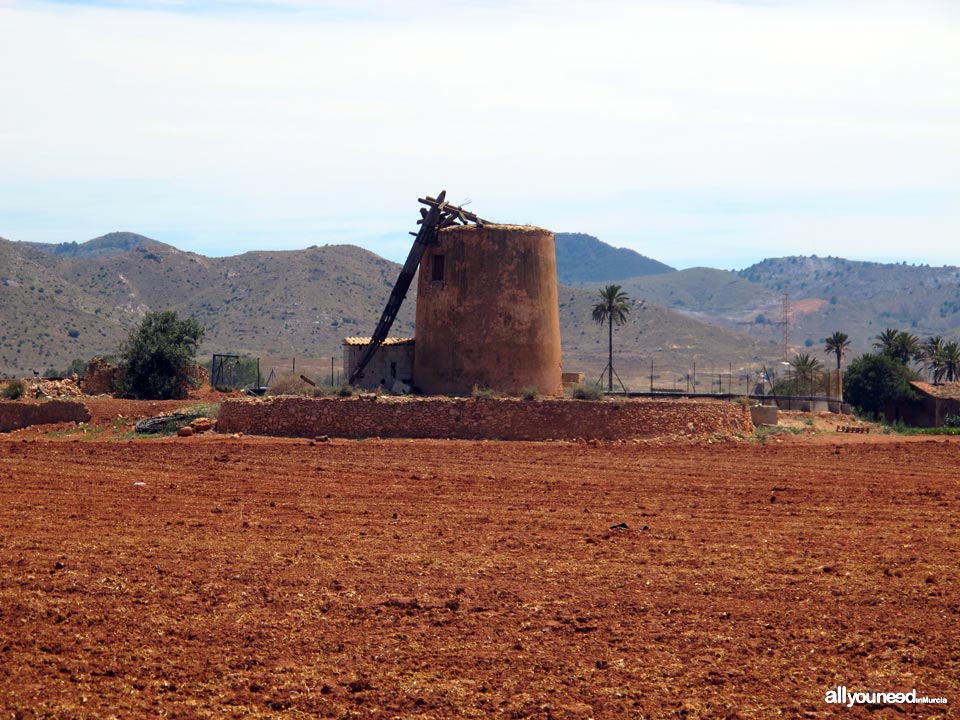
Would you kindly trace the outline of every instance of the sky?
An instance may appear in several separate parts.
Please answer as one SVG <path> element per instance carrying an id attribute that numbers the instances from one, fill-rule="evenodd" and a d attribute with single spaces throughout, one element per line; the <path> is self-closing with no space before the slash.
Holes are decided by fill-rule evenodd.
<path id="1" fill-rule="evenodd" d="M 217 0 L 0 0 L 0 237 L 18 241 L 81 242 L 115 230 L 133 231 L 206 256 L 352 242 L 398 262 L 407 255 L 422 196 L 441 192 L 492 222 L 538 225 L 557 232 L 584 232 L 678 267 L 743 268 L 766 257 L 816 254 L 877 261 L 960 265 L 960 3 L 955 0 L 766 0 L 514 0 L 263 0 L 252 2 Z"/>

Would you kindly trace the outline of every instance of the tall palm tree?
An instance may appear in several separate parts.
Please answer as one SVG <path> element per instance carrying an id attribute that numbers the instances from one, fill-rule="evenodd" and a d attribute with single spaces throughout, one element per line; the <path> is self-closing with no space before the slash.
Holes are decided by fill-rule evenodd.
<path id="1" fill-rule="evenodd" d="M 808 353 L 798 353 L 789 364 L 792 367 L 794 375 L 794 385 L 799 390 L 812 387 L 822 371 L 822 365 L 819 360 L 813 357 Z"/>
<path id="2" fill-rule="evenodd" d="M 873 346 L 883 354 L 887 355 L 904 365 L 908 365 L 911 359 L 916 360 L 921 358 L 921 345 L 918 337 L 905 331 L 899 331 L 891 328 L 887 328 L 877 336 Z"/>
<path id="3" fill-rule="evenodd" d="M 934 381 L 937 382 L 944 380 L 947 382 L 954 382 L 960 380 L 960 343 L 953 341 L 944 344 L 933 360 L 935 364 Z"/>
<path id="4" fill-rule="evenodd" d="M 915 335 L 906 331 L 902 331 L 898 333 L 895 343 L 893 356 L 904 365 L 908 365 L 911 360 L 918 361 L 922 360 L 922 348 L 919 338 Z"/>
<path id="5" fill-rule="evenodd" d="M 935 385 L 942 378 L 938 377 L 939 365 L 937 361 L 937 356 L 943 351 L 946 341 L 942 336 L 930 336 L 926 341 L 922 343 L 921 350 L 924 362 L 926 360 L 926 367 L 930 372 Z"/>
<path id="6" fill-rule="evenodd" d="M 844 333 L 838 331 L 835 332 L 825 340 L 825 353 L 833 353 L 836 357 L 838 398 L 842 401 L 843 397 L 843 392 L 841 368 L 842 359 L 845 352 L 851 344 L 848 336 Z"/>
<path id="7" fill-rule="evenodd" d="M 876 349 L 882 354 L 891 354 L 895 344 L 899 331 L 892 328 L 886 328 L 883 332 L 876 336 L 873 346 Z"/>
<path id="8" fill-rule="evenodd" d="M 614 324 L 621 325 L 625 323 L 630 310 L 630 299 L 619 285 L 609 285 L 599 291 L 598 301 L 592 308 L 592 319 L 602 326 L 606 323 L 609 329 L 609 355 L 607 368 L 608 378 L 608 392 L 612 392 L 613 388 L 612 342 L 613 328 Z"/>

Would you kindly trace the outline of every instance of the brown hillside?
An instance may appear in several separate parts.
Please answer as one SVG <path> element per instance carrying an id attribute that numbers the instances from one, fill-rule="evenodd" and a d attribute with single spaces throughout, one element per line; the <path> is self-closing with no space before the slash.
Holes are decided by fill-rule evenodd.
<path id="1" fill-rule="evenodd" d="M 399 271 L 399 266 L 356 246 L 317 246 L 298 251 L 252 252 L 225 258 L 207 258 L 129 233 L 115 233 L 87 244 L 43 247 L 0 240 L 0 256 L 4 269 L 0 284 L 4 300 L 0 326 L 0 374 L 27 374 L 33 369 L 64 368 L 76 357 L 83 359 L 115 352 L 125 335 L 146 311 L 168 309 L 197 318 L 208 331 L 201 352 L 236 352 L 262 357 L 264 374 L 275 368 L 280 373 L 295 356 L 298 368 L 328 375 L 331 356 L 339 364 L 342 337 L 371 334 Z M 641 322 L 617 330 L 618 372 L 635 387 L 649 375 L 649 362 L 680 374 L 695 361 L 703 365 L 712 357 L 718 367 L 741 366 L 765 355 L 765 348 L 740 336 L 653 305 L 641 315 Z M 605 364 L 606 332 L 590 321 L 591 290 L 561 288 L 561 318 L 565 367 L 598 376 Z M 414 295 L 408 297 L 393 328 L 393 336 L 414 335 Z"/>
<path id="2" fill-rule="evenodd" d="M 739 376 L 777 358 L 778 349 L 775 344 L 755 339 L 687 316 L 654 303 L 648 303 L 641 309 L 634 308 L 625 324 L 614 328 L 614 368 L 630 390 L 648 390 L 650 383 L 650 365 L 653 361 L 655 387 L 685 387 L 684 376 L 696 368 L 698 376 L 706 384 L 708 374 L 724 373 L 724 392 L 732 364 L 735 389 L 744 386 Z M 591 309 L 596 300 L 596 291 L 578 288 L 560 287 L 560 307 L 565 369 L 588 371 L 588 380 L 596 380 L 608 360 L 608 328 L 597 325 L 591 318 Z"/>
<path id="3" fill-rule="evenodd" d="M 49 366 L 66 366 L 73 357 L 85 357 L 93 348 L 113 351 L 124 335 L 121 313 L 97 296 L 86 292 L 62 276 L 62 262 L 26 245 L 0 240 L 0 374 L 28 374 L 34 370 L 41 372 Z"/>
<path id="4" fill-rule="evenodd" d="M 617 282 L 632 296 L 670 308 L 707 323 L 732 330 L 762 342 L 783 344 L 783 294 L 789 294 L 791 315 L 790 332 L 790 351 L 822 352 L 824 338 L 839 330 L 849 335 L 852 345 L 847 359 L 871 350 L 875 337 L 887 327 L 906 330 L 924 338 L 938 333 L 954 339 L 960 335 L 960 268 L 857 262 L 840 258 L 792 257 L 766 260 L 738 273 L 699 267 L 662 275 L 631 278 Z M 594 289 L 603 283 L 595 283 L 583 286 Z"/>
<path id="5" fill-rule="evenodd" d="M 239 256 L 212 260 L 217 279 L 200 292 L 173 307 L 196 318 L 208 329 L 207 348 L 279 356 L 310 356 L 328 361 L 330 355 L 340 356 L 342 337 L 370 334 L 385 304 L 400 267 L 356 246 L 323 246 L 297 251 L 247 253 Z M 414 303 L 412 297 L 401 311 L 394 326 L 393 335 L 413 335 Z"/>

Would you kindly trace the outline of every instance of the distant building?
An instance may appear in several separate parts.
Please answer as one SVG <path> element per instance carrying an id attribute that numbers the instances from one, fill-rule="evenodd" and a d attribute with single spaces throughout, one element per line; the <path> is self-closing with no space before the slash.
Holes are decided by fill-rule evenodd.
<path id="1" fill-rule="evenodd" d="M 355 382 L 356 386 L 369 390 L 382 389 L 386 391 L 393 391 L 398 382 L 409 387 L 413 384 L 414 349 L 415 343 L 414 339 L 398 338 L 387 338 L 382 344 L 364 370 L 362 377 Z M 348 337 L 343 339 L 343 363 L 344 377 L 349 377 L 371 339 L 367 337 Z"/>
<path id="2" fill-rule="evenodd" d="M 910 383 L 920 399 L 912 401 L 895 401 L 888 404 L 885 415 L 889 422 L 901 421 L 906 425 L 917 427 L 943 427 L 947 417 L 960 414 L 960 381 L 935 385 L 918 381 Z"/>

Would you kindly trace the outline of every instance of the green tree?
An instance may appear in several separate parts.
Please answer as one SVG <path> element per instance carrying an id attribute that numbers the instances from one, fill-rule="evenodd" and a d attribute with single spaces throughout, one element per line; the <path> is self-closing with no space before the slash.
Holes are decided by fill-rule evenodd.
<path id="1" fill-rule="evenodd" d="M 861 413 L 876 418 L 881 418 L 889 401 L 915 399 L 917 395 L 910 386 L 910 381 L 916 379 L 916 373 L 889 355 L 883 354 L 864 354 L 855 359 L 848 367 L 846 373 L 846 393 L 848 401 Z"/>
<path id="2" fill-rule="evenodd" d="M 955 341 L 943 343 L 933 356 L 931 362 L 934 371 L 933 374 L 935 383 L 944 381 L 948 382 L 952 382 L 960 380 L 960 345 Z"/>
<path id="3" fill-rule="evenodd" d="M 911 360 L 922 360 L 922 348 L 918 337 L 908 332 L 887 328 L 877 337 L 874 345 L 881 353 L 890 357 L 904 365 L 908 365 Z"/>
<path id="4" fill-rule="evenodd" d="M 621 325 L 625 323 L 630 310 L 630 302 L 629 298 L 619 285 L 609 285 L 600 291 L 598 300 L 592 309 L 592 319 L 602 326 L 606 323 L 609 329 L 608 358 L 608 364 L 606 370 L 608 374 L 608 393 L 613 391 L 613 367 L 612 362 L 613 344 L 612 340 L 614 324 Z"/>
<path id="5" fill-rule="evenodd" d="M 886 328 L 883 332 L 876 336 L 873 347 L 883 354 L 891 355 L 899 332 L 898 330 L 891 328 Z"/>
<path id="6" fill-rule="evenodd" d="M 844 354 L 851 344 L 848 336 L 844 333 L 838 331 L 835 332 L 825 340 L 825 353 L 830 354 L 834 354 L 836 358 L 837 380 L 838 399 L 843 400 L 843 384 L 841 370 L 841 366 Z"/>
<path id="7" fill-rule="evenodd" d="M 74 358 L 71 362 L 66 371 L 67 376 L 74 374 L 81 376 L 85 375 L 89 364 L 88 362 L 80 358 Z"/>
<path id="8" fill-rule="evenodd" d="M 185 397 L 191 378 L 198 347 L 205 331 L 194 318 L 179 320 L 175 311 L 163 311 L 147 314 L 139 326 L 132 331 L 121 349 L 121 357 L 118 390 L 121 395 L 138 399 L 171 399 Z"/>
<path id="9" fill-rule="evenodd" d="M 792 382 L 794 394 L 812 393 L 812 389 L 821 376 L 823 367 L 819 360 L 815 358 L 808 353 L 797 353 L 793 360 L 791 360 L 789 364 L 791 368 L 793 377 Z"/>
<path id="10" fill-rule="evenodd" d="M 943 351 L 946 341 L 942 336 L 930 336 L 927 340 L 922 343 L 921 348 L 922 357 L 925 363 L 925 367 L 931 372 L 931 378 L 935 384 L 939 382 L 938 371 L 939 366 L 936 359 L 937 355 Z"/>
<path id="11" fill-rule="evenodd" d="M 894 357 L 906 366 L 912 360 L 918 362 L 922 360 L 922 348 L 919 338 L 915 335 L 902 330 L 898 335 L 896 340 Z"/>

